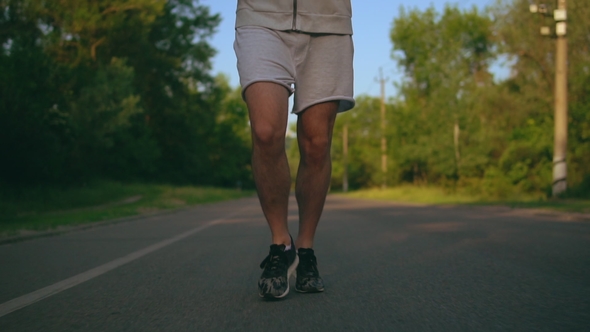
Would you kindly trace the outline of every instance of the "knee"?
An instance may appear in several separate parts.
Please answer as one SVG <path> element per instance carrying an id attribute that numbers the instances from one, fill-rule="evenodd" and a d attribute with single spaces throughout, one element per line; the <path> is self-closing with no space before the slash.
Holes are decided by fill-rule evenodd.
<path id="1" fill-rule="evenodd" d="M 285 133 L 280 130 L 280 128 L 276 128 L 271 125 L 260 125 L 252 127 L 252 134 L 253 142 L 254 146 L 263 149 L 284 148 Z"/>
<path id="2" fill-rule="evenodd" d="M 322 164 L 329 158 L 330 154 L 330 143 L 331 141 L 328 136 L 317 136 L 301 139 L 300 144 L 301 156 L 303 161 L 309 164 Z"/>

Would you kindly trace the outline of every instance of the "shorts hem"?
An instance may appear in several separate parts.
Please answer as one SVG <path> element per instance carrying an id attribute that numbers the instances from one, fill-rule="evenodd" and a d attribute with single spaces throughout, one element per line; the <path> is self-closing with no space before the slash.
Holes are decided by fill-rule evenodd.
<path id="1" fill-rule="evenodd" d="M 244 94 L 247 88 L 251 85 L 255 83 L 264 82 L 274 83 L 282 86 L 286 88 L 289 92 L 289 97 L 295 92 L 294 88 L 288 84 L 278 80 L 266 79 L 256 79 L 258 80 L 253 80 L 245 84 L 242 84 L 242 93 L 241 91 L 242 98 L 245 102 L 245 94 Z"/>
<path id="2" fill-rule="evenodd" d="M 337 112 L 340 113 L 347 111 L 351 109 L 355 106 L 355 99 L 351 97 L 345 96 L 330 96 L 332 97 L 321 98 L 323 99 L 316 100 L 301 107 L 297 107 L 297 109 L 294 107 L 291 113 L 294 114 L 298 114 L 315 105 L 326 102 L 333 101 L 338 101 L 339 103 Z"/>

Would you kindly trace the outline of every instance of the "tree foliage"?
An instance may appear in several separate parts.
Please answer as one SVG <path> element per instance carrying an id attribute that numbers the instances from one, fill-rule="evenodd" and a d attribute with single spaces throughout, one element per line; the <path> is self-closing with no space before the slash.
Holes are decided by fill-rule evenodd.
<path id="1" fill-rule="evenodd" d="M 21 0 L 0 0 L 0 118 L 0 152 L 4 157 L 0 167 L 0 183 L 80 182 L 97 177 L 121 179 L 137 179 L 219 185 L 234 185 L 238 180 L 250 185 L 248 146 L 249 142 L 243 132 L 247 122 L 243 104 L 225 79 L 210 77 L 211 59 L 216 51 L 207 43 L 221 19 L 207 8 L 192 0 L 53 0 L 43 1 Z"/>
<path id="2" fill-rule="evenodd" d="M 390 185 L 402 182 L 427 183 L 471 190 L 475 193 L 498 197 L 508 197 L 524 193 L 544 196 L 550 191 L 553 147 L 553 94 L 555 41 L 539 34 L 539 26 L 552 24 L 549 18 L 544 22 L 528 12 L 528 1 L 524 0 L 500 1 L 483 11 L 474 8 L 466 10 L 448 4 L 441 13 L 432 7 L 423 11 L 402 9 L 400 15 L 394 19 L 390 33 L 393 59 L 403 71 L 403 80 L 397 84 L 400 97 L 387 101 L 388 172 L 384 175 Z M 568 182 L 573 191 L 590 193 L 590 143 L 590 106 L 588 97 L 590 77 L 590 35 L 589 10 L 582 0 L 569 0 L 568 4 L 569 73 L 569 111 Z M 360 97 L 356 108 L 348 114 L 341 115 L 335 130 L 334 156 L 335 162 L 333 181 L 335 185 L 342 183 L 342 128 L 346 125 L 349 131 L 349 181 L 352 187 L 379 186 L 380 166 L 379 138 L 381 134 L 379 115 L 379 98 Z M 502 63 L 511 73 L 507 79 L 494 79 L 494 73 Z"/>

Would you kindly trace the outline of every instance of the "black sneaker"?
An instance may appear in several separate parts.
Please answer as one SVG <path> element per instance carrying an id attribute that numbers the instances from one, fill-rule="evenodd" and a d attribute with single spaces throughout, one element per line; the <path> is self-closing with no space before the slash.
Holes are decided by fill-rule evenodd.
<path id="1" fill-rule="evenodd" d="M 309 249 L 301 248 L 298 250 L 299 264 L 297 268 L 296 287 L 297 292 L 307 293 L 322 292 L 324 291 L 324 286 L 323 281 L 319 274 L 317 266 L 317 260 L 314 254 L 314 249 Z"/>
<path id="2" fill-rule="evenodd" d="M 296 269 L 298 265 L 299 260 L 296 253 L 294 242 L 291 239 L 291 249 L 286 251 L 285 250 L 286 246 L 274 244 L 270 246 L 270 251 L 268 255 L 259 266 L 264 270 L 258 282 L 259 296 L 268 299 L 277 299 L 285 297 L 289 292 L 289 279 Z"/>

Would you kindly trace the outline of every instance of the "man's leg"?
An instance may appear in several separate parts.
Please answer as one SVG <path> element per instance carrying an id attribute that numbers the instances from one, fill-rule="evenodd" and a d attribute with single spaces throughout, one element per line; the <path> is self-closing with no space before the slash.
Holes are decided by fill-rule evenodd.
<path id="1" fill-rule="evenodd" d="M 333 128 L 339 103 L 335 101 L 313 105 L 298 116 L 297 125 L 297 137 L 301 156 L 296 183 L 296 196 L 299 208 L 299 233 L 296 242 L 297 248 L 312 248 L 316 229 L 321 216 L 330 182 L 332 165 L 330 152 Z"/>
<path id="2" fill-rule="evenodd" d="M 288 118 L 288 101 L 289 93 L 287 89 L 281 85 L 269 82 L 261 82 L 250 85 L 245 92 L 245 97 L 248 108 L 252 130 L 252 142 L 253 146 L 252 159 L 253 173 L 261 206 L 271 231 L 273 244 L 290 244 L 290 237 L 287 224 L 288 204 L 291 183 L 289 167 L 285 151 L 285 136 Z"/>
<path id="3" fill-rule="evenodd" d="M 252 131 L 253 148 L 252 163 L 254 177 L 261 206 L 270 228 L 272 236 L 272 243 L 269 254 L 261 264 L 263 272 L 258 282 L 259 296 L 264 298 L 273 299 L 282 298 L 289 293 L 289 278 L 294 274 L 299 262 L 294 245 L 292 245 L 287 223 L 288 203 L 291 181 L 285 149 L 285 137 L 288 115 L 288 89 L 278 84 L 267 82 L 261 82 L 250 85 L 245 92 L 245 98 L 248 106 Z"/>
<path id="4" fill-rule="evenodd" d="M 328 102 L 312 106 L 299 115 L 297 134 L 299 147 L 301 156 L 296 183 L 296 195 L 299 208 L 299 232 L 296 244 L 298 251 L 299 263 L 297 268 L 296 291 L 306 293 L 312 293 L 325 291 L 323 281 L 319 274 L 316 257 L 312 247 L 317 226 L 322 213 L 331 177 L 331 159 L 330 152 L 332 133 L 338 106 L 338 102 Z"/>

